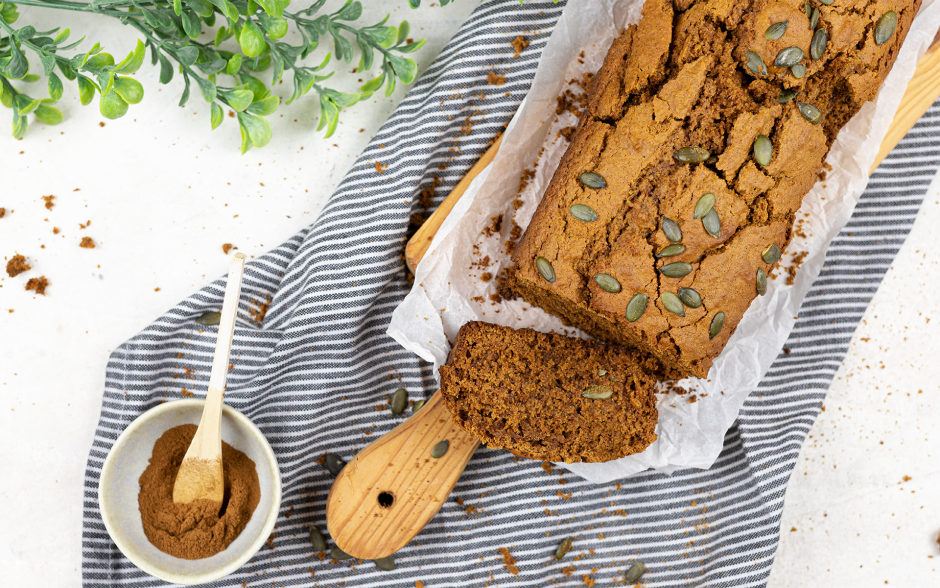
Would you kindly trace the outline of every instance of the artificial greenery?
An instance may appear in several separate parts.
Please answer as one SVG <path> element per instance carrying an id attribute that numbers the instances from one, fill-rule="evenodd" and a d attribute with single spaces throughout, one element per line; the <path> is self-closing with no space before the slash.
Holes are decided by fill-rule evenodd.
<path id="1" fill-rule="evenodd" d="M 272 137 L 271 125 L 264 119 L 278 109 L 281 99 L 270 92 L 288 70 L 292 73 L 293 92 L 286 104 L 313 91 L 319 99 L 319 127 L 328 138 L 335 131 L 340 111 L 384 88 L 386 97 L 393 92 L 397 82 L 409 84 L 416 78 L 417 63 L 406 55 L 423 47 L 424 39 L 408 42 L 409 24 L 387 25 L 388 17 L 373 25 L 357 27 L 350 24 L 362 17 L 362 2 L 349 0 L 336 12 L 319 14 L 327 0 L 317 0 L 299 12 L 288 12 L 289 0 L 95 0 L 89 3 L 66 0 L 19 0 L 15 3 L 0 3 L 0 103 L 13 111 L 13 136 L 20 139 L 27 132 L 29 113 L 44 124 L 57 125 L 64 116 L 53 106 L 64 94 L 63 78 L 76 82 L 81 103 L 88 106 L 98 94 L 99 112 L 108 119 L 120 118 L 144 97 L 143 85 L 130 76 L 142 66 L 149 47 L 151 64 L 160 66 L 160 82 L 167 85 L 176 73 L 182 74 L 185 86 L 179 105 L 188 103 L 192 83 L 209 104 L 212 130 L 224 122 L 224 106 L 235 112 L 241 131 L 241 151 L 266 145 Z M 120 63 L 97 42 L 86 52 L 68 57 L 62 54 L 79 46 L 85 38 L 71 43 L 69 28 L 38 32 L 32 25 L 12 28 L 19 16 L 17 5 L 92 13 L 112 17 L 137 30 L 143 39 Z M 342 92 L 321 84 L 333 74 L 325 72 L 332 59 L 350 64 L 358 52 L 358 73 L 378 67 L 378 75 L 363 84 L 356 92 Z M 13 87 L 12 79 L 35 84 L 43 78 L 30 70 L 27 53 L 38 59 L 47 80 L 48 98 L 35 98 Z M 322 41 L 332 41 L 333 50 L 317 66 L 303 63 Z M 302 43 L 295 46 L 283 41 L 291 21 L 302 36 Z M 215 41 L 202 42 L 205 26 Z M 269 69 L 269 86 L 257 76 Z"/>

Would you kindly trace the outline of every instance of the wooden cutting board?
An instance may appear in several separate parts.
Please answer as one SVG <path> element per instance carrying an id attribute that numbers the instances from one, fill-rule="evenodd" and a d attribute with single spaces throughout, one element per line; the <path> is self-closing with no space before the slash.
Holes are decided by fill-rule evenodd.
<path id="1" fill-rule="evenodd" d="M 438 390 L 423 408 L 403 423 L 362 450 L 337 476 L 327 501 L 326 516 L 331 536 L 339 548 L 360 559 L 379 559 L 392 555 L 411 540 L 441 508 L 479 444 L 477 439 L 453 423 L 446 405 Z M 882 144 L 871 171 L 876 167 L 940 95 L 940 45 L 936 39 L 920 61 Z M 492 162 L 501 145 L 501 136 L 472 168 L 410 240 L 405 249 L 407 266 L 413 271 L 423 257 L 442 223 L 476 176 Z M 448 447 L 444 453 L 439 450 L 445 440 Z"/>

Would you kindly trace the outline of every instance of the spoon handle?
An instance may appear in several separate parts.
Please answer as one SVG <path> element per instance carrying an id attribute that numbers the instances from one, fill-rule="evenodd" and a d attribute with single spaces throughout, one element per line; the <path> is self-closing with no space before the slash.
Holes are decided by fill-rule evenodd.
<path id="1" fill-rule="evenodd" d="M 396 552 L 413 538 L 441 508 L 479 444 L 477 438 L 455 425 L 440 392 L 436 392 L 420 410 L 403 423 L 362 450 L 347 464 L 334 481 L 327 500 L 326 517 L 330 535 L 341 550 L 360 559 L 380 559 Z M 439 457 L 431 457 L 432 449 L 445 439 L 449 442 L 447 451 Z"/>
<path id="2" fill-rule="evenodd" d="M 219 458 L 221 454 L 221 416 L 231 348 L 245 262 L 245 254 L 236 253 L 231 262 L 223 303 L 218 333 L 204 409 L 196 434 L 186 454 L 185 459 L 192 458 L 210 460 Z"/>

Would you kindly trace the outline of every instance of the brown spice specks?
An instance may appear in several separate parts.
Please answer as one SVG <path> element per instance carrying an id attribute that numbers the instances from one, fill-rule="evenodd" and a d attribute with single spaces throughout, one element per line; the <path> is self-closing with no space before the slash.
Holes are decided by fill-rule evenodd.
<path id="1" fill-rule="evenodd" d="M 502 547 L 498 549 L 502 556 L 504 566 L 511 574 L 516 575 L 518 574 L 519 570 L 516 565 L 516 559 L 512 556 L 507 548 Z"/>
<path id="2" fill-rule="evenodd" d="M 487 83 L 490 85 L 504 85 L 506 81 L 505 77 L 499 74 L 494 72 L 490 72 L 487 76 Z"/>
<path id="3" fill-rule="evenodd" d="M 7 262 L 6 269 L 7 274 L 12 278 L 31 269 L 31 265 L 27 264 L 25 256 L 18 254 L 16 254 Z"/>
<path id="4" fill-rule="evenodd" d="M 56 197 L 53 195 L 49 195 L 47 196 L 42 196 L 42 198 L 45 202 L 45 208 L 49 210 L 52 210 L 55 205 L 53 201 Z"/>
<path id="5" fill-rule="evenodd" d="M 389 166 L 378 161 L 376 161 L 375 164 L 375 169 L 377 173 L 381 174 L 385 173 Z"/>
<path id="6" fill-rule="evenodd" d="M 95 249 L 96 245 L 94 241 L 91 237 L 85 236 L 87 237 L 83 237 L 81 243 L 78 245 L 82 248 L 91 249 Z"/>
<path id="7" fill-rule="evenodd" d="M 49 282 L 44 275 L 37 278 L 33 278 L 29 280 L 25 286 L 25 290 L 29 291 L 34 290 L 38 294 L 45 296 L 45 289 L 49 286 Z"/>

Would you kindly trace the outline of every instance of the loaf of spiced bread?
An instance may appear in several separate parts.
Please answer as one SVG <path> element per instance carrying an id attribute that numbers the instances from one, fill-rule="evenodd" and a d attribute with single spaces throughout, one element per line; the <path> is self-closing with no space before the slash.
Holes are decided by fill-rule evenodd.
<path id="1" fill-rule="evenodd" d="M 656 438 L 654 431 L 658 417 L 655 398 L 657 361 L 638 350 L 526 329 L 515 329 L 482 322 L 470 322 L 460 328 L 447 363 L 440 368 L 442 395 L 456 423 L 476 436 L 488 447 L 506 449 L 519 456 L 542 460 L 573 462 L 601 462 L 644 451 Z"/>
<path id="2" fill-rule="evenodd" d="M 767 278 L 790 240 L 796 210 L 823 170 L 824 160 L 839 131 L 864 103 L 872 99 L 894 62 L 921 0 L 646 0 L 639 25 L 630 25 L 612 45 L 589 91 L 589 102 L 567 151 L 513 255 L 512 293 L 600 339 L 648 351 L 676 374 L 705 377 L 754 298 L 767 291 Z"/>

